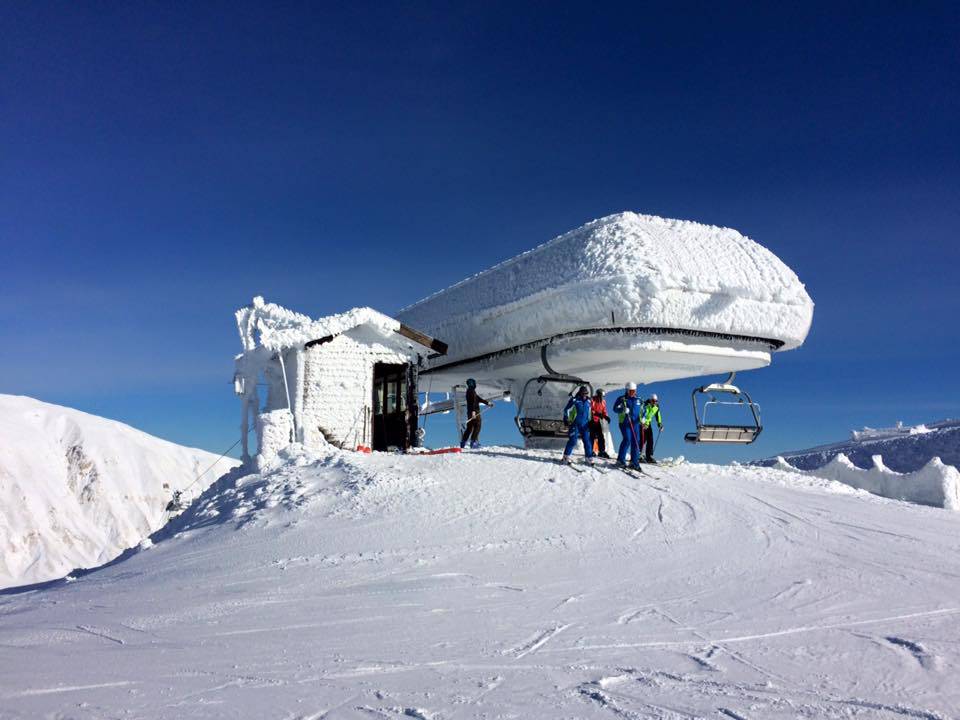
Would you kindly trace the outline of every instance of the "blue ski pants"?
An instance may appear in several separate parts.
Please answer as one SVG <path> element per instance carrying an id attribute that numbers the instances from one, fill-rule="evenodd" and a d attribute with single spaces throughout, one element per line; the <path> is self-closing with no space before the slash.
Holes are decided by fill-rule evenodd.
<path id="1" fill-rule="evenodd" d="M 640 428 L 636 425 L 631 426 L 629 420 L 620 423 L 620 430 L 623 437 L 619 447 L 618 456 L 618 462 L 622 464 L 626 462 L 627 449 L 630 449 L 630 464 L 635 466 L 639 464 L 640 454 L 640 449 L 639 436 Z"/>
<path id="2" fill-rule="evenodd" d="M 568 457 L 573 451 L 577 443 L 578 438 L 582 441 L 586 458 L 593 458 L 592 443 L 590 436 L 589 425 L 582 425 L 574 424 L 570 426 L 568 434 L 568 440 L 563 454 Z"/>

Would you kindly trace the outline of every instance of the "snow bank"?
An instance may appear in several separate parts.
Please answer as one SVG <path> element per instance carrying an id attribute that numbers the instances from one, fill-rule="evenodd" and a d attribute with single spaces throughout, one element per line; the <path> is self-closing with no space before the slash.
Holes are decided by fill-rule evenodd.
<path id="1" fill-rule="evenodd" d="M 800 346 L 811 325 L 813 303 L 796 275 L 771 252 L 733 229 L 625 212 L 596 220 L 435 294 L 399 312 L 398 319 L 446 341 L 450 347 L 447 362 L 578 330 L 617 327 L 653 327 L 738 335 L 782 341 L 784 350 Z"/>
<path id="2" fill-rule="evenodd" d="M 229 458 L 218 461 L 215 455 L 158 439 L 117 422 L 24 397 L 0 395 L 0 588 L 33 583 L 61 577 L 73 569 L 99 566 L 138 543 L 163 525 L 169 514 L 164 511 L 175 490 L 184 490 L 183 500 L 190 500 L 237 463 Z M 191 483 L 209 468 L 195 485 Z"/>
<path id="3" fill-rule="evenodd" d="M 882 456 L 873 455 L 871 468 L 863 469 L 856 466 L 843 454 L 839 454 L 824 466 L 806 473 L 845 484 L 884 497 L 953 510 L 960 510 L 960 472 L 954 467 L 945 464 L 937 457 L 932 458 L 924 467 L 913 472 L 903 474 L 892 471 L 883 464 Z M 800 472 L 782 457 L 777 457 L 777 468 L 793 472 Z"/>
<path id="4" fill-rule="evenodd" d="M 256 424 L 258 443 L 257 465 L 258 471 L 263 472 L 274 465 L 278 454 L 292 442 L 294 426 L 292 413 L 285 408 L 261 413 L 257 416 Z"/>

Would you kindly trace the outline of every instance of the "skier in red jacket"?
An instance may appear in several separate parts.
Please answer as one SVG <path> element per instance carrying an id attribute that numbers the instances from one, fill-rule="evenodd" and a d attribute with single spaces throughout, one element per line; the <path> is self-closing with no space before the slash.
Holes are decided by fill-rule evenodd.
<path id="1" fill-rule="evenodd" d="M 605 436 L 602 421 L 610 421 L 607 411 L 603 388 L 598 388 L 591 402 L 591 418 L 589 427 L 591 439 L 591 443 L 596 442 L 598 453 L 598 457 L 610 459 L 605 447 Z"/>

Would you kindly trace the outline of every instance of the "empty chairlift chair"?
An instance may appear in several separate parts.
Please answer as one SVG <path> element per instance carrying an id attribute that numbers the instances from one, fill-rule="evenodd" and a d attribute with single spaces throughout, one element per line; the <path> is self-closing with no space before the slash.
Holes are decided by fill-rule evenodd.
<path id="1" fill-rule="evenodd" d="M 541 438 L 565 440 L 568 436 L 569 430 L 562 418 L 544 418 L 532 417 L 527 414 L 525 405 L 532 383 L 536 382 L 538 386 L 536 394 L 541 396 L 544 388 L 549 383 L 563 387 L 567 390 L 567 397 L 571 397 L 579 386 L 584 385 L 588 387 L 591 397 L 593 393 L 593 385 L 587 381 L 577 377 L 559 374 L 544 375 L 528 380 L 524 385 L 518 402 L 515 423 L 520 432 L 526 439 L 533 438 Z"/>
<path id="2" fill-rule="evenodd" d="M 762 430 L 759 406 L 753 402 L 749 394 L 732 384 L 736 373 L 731 373 L 724 382 L 705 385 L 693 390 L 692 401 L 697 431 L 685 434 L 685 441 L 693 443 L 716 443 L 749 444 L 756 440 Z M 731 406 L 749 409 L 751 421 L 745 424 L 711 424 L 707 420 L 708 409 L 716 406 Z M 714 394 L 726 393 L 736 398 L 729 400 L 717 400 Z M 698 403 L 698 396 L 709 396 L 709 400 L 703 403 L 702 410 Z"/>

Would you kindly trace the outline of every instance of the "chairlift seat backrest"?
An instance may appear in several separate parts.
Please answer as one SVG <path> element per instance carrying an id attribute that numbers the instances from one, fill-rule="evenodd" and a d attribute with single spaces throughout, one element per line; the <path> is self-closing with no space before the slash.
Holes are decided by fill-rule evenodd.
<path id="1" fill-rule="evenodd" d="M 695 388 L 692 394 L 692 402 L 697 431 L 688 433 L 684 437 L 685 441 L 693 443 L 714 443 L 747 444 L 752 443 L 762 431 L 759 414 L 759 406 L 754 403 L 748 394 L 732 384 L 736 373 L 732 373 L 725 381 Z M 710 405 L 746 405 L 749 409 L 754 422 L 750 425 L 708 424 L 706 416 L 707 410 Z M 738 397 L 736 402 L 719 401 L 714 397 L 704 404 L 702 412 L 698 409 L 697 394 L 726 393 Z"/>

